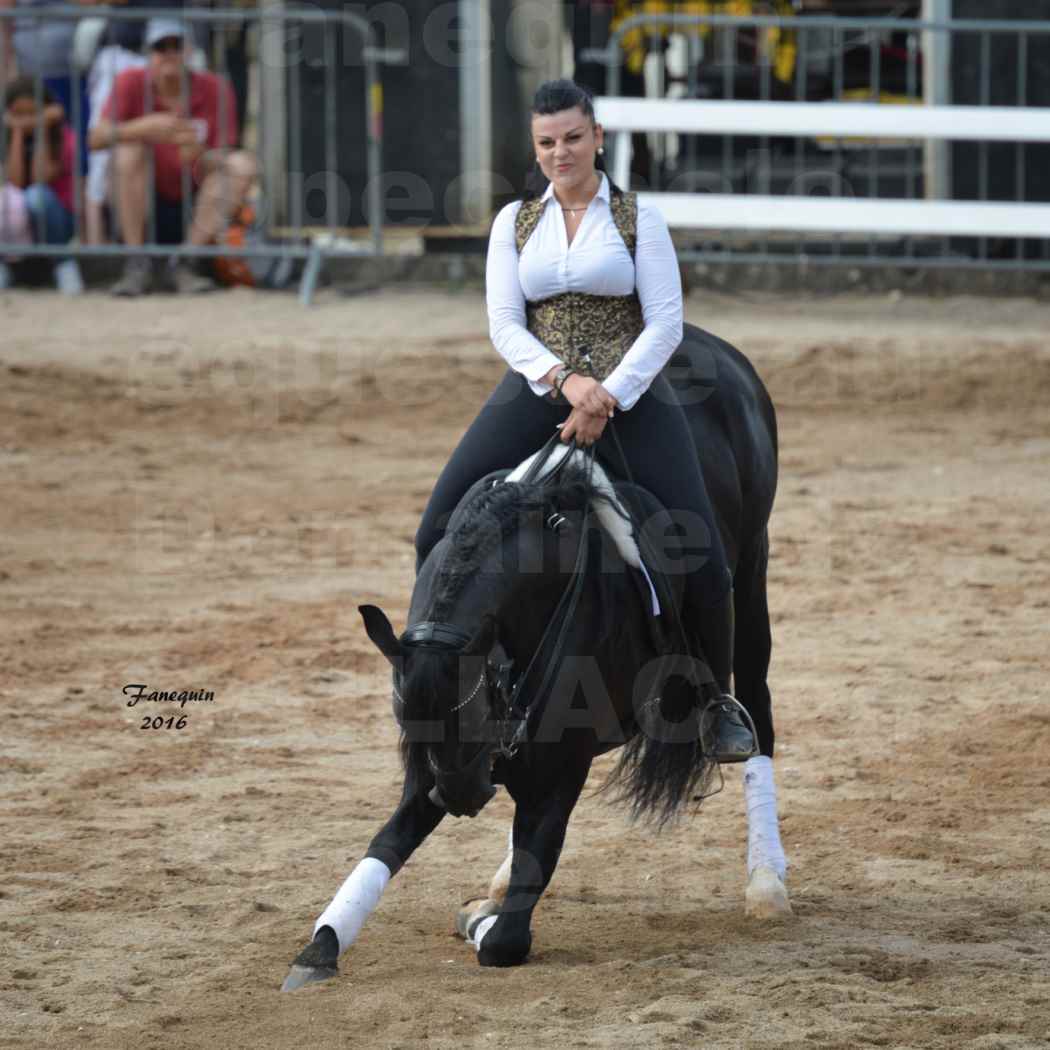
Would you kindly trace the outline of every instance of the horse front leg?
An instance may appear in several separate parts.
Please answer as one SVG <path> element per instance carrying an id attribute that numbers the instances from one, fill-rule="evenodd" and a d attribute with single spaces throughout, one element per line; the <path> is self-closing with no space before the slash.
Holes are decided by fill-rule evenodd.
<path id="1" fill-rule="evenodd" d="M 447 811 L 431 802 L 427 794 L 430 784 L 410 790 L 407 783 L 401 801 L 392 816 L 372 840 L 365 855 L 345 881 L 315 924 L 313 939 L 294 960 L 281 990 L 292 991 L 307 984 L 336 976 L 338 957 L 352 944 L 368 916 L 375 909 L 388 882 L 400 869 L 414 851 L 438 825 Z"/>
<path id="2" fill-rule="evenodd" d="M 509 883 L 497 914 L 480 917 L 463 931 L 476 948 L 480 966 L 515 966 L 525 962 L 531 947 L 531 916 L 555 869 L 563 844 L 569 819 L 586 779 L 591 759 L 582 758 L 562 776 L 554 791 L 538 799 L 526 796 L 517 802 L 512 833 L 512 852 Z"/>

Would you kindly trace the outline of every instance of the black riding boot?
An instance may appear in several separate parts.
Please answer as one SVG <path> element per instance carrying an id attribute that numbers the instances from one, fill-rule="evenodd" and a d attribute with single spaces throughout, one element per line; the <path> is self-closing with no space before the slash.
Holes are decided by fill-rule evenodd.
<path id="1" fill-rule="evenodd" d="M 699 634 L 700 647 L 717 684 L 705 687 L 704 702 L 700 722 L 704 751 L 721 763 L 743 762 L 757 753 L 756 743 L 742 707 L 728 691 L 733 657 L 734 615 L 733 590 L 729 589 L 723 602 L 694 611 L 694 622 Z"/>

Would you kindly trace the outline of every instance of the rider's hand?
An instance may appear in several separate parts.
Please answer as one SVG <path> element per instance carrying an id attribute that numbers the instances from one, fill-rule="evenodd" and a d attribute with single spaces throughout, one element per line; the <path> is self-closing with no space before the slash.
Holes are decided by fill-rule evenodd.
<path id="1" fill-rule="evenodd" d="M 615 399 L 597 380 L 573 373 L 562 385 L 562 392 L 573 408 L 606 419 L 611 417 L 618 406 Z"/>
<path id="2" fill-rule="evenodd" d="M 574 437 L 579 445 L 588 446 L 597 441 L 601 436 L 608 421 L 608 417 L 604 415 L 596 415 L 575 407 L 566 422 L 561 425 L 561 440 L 567 444 Z"/>

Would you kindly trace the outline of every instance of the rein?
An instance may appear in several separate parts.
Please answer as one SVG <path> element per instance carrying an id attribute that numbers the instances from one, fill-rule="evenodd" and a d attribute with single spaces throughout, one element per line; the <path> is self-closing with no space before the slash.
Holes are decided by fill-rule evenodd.
<path id="1" fill-rule="evenodd" d="M 584 505 L 581 527 L 581 535 L 573 570 L 573 578 L 566 586 L 551 618 L 528 664 L 507 696 L 507 709 L 508 721 L 517 708 L 522 688 L 557 624 L 558 633 L 540 685 L 534 694 L 532 701 L 522 713 L 510 742 L 501 741 L 497 751 L 508 759 L 513 757 L 527 736 L 529 719 L 548 689 L 560 659 L 570 625 L 581 597 L 584 583 L 584 570 L 589 549 L 588 532 L 587 528 L 590 512 L 590 499 Z M 588 454 L 588 482 L 591 478 L 595 457 L 593 444 Z M 556 434 L 552 441 L 558 440 Z"/>

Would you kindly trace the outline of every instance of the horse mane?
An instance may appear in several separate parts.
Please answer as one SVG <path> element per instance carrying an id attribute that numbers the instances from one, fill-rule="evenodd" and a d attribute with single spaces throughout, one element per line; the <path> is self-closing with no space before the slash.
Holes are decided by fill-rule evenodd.
<path id="1" fill-rule="evenodd" d="M 456 509 L 458 524 L 447 536 L 449 543 L 434 583 L 432 619 L 441 619 L 446 616 L 465 585 L 477 573 L 487 553 L 514 533 L 526 513 L 556 508 L 560 511 L 581 511 L 591 499 L 607 499 L 581 468 L 569 467 L 558 482 L 505 482 L 483 490 Z"/>

